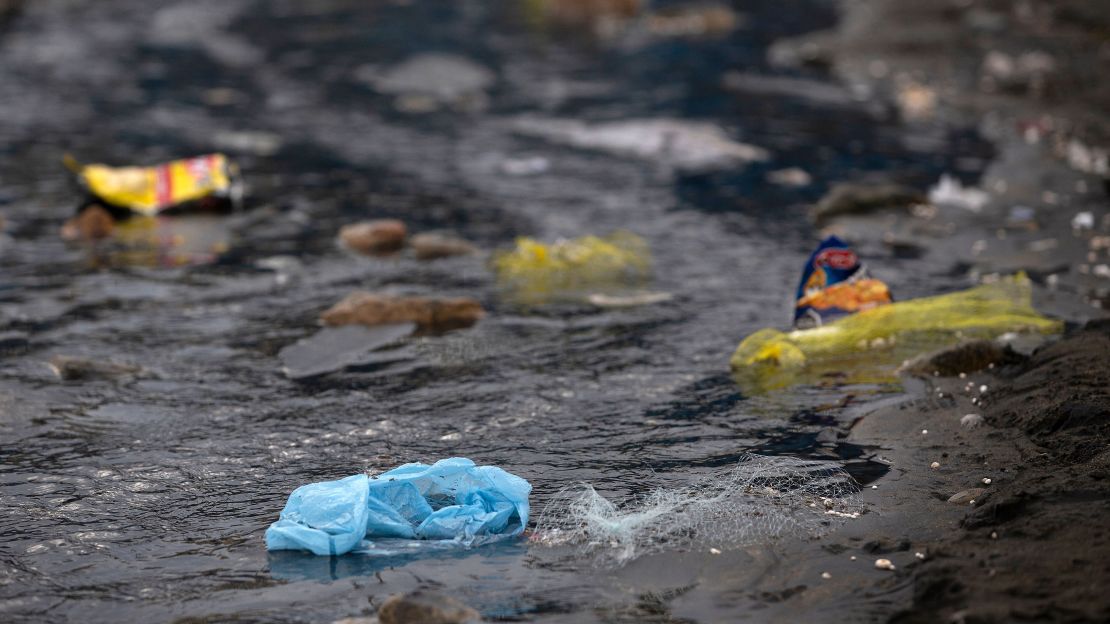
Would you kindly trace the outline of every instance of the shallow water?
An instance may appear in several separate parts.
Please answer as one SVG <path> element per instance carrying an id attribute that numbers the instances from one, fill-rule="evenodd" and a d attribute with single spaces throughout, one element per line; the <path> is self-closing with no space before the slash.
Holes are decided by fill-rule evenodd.
<path id="1" fill-rule="evenodd" d="M 387 595 L 421 586 L 440 587 L 496 619 L 555 621 L 712 621 L 757 612 L 773 599 L 744 591 L 747 582 L 776 563 L 774 543 L 723 554 L 662 553 L 614 571 L 543 563 L 521 542 L 418 559 L 320 558 L 264 551 L 261 537 L 291 490 L 302 483 L 457 455 L 501 466 L 532 481 L 536 510 L 556 491 L 583 480 L 616 501 L 658 486 L 685 484 L 753 453 L 827 459 L 867 483 L 886 469 L 866 450 L 836 441 L 855 404 L 898 388 L 803 388 L 769 397 L 743 397 L 728 374 L 728 356 L 746 332 L 786 322 L 795 278 L 816 237 L 804 210 L 830 183 L 874 171 L 921 186 L 954 169 L 973 180 L 988 150 L 973 133 L 940 125 L 905 127 L 881 107 L 766 90 L 741 93 L 721 86 L 725 71 L 775 74 L 762 59 L 772 39 L 831 25 L 834 13 L 827 3 L 745 2 L 745 26 L 719 39 L 656 38 L 635 29 L 607 42 L 546 27 L 509 2 L 254 1 L 44 0 L 0 31 L 0 204 L 9 236 L 0 243 L 0 457 L 0 613 L 6 621 L 326 621 L 370 611 Z M 604 311 L 585 304 L 522 308 L 499 296 L 484 257 L 418 262 L 351 257 L 333 243 L 341 224 L 374 217 L 401 217 L 415 230 L 450 229 L 487 249 L 507 246 L 517 234 L 549 239 L 626 228 L 648 239 L 655 261 L 653 289 L 675 294 L 672 302 Z M 226 218 L 183 218 L 157 225 L 197 243 L 194 248 L 90 249 L 62 244 L 55 231 L 81 199 L 59 162 L 65 150 L 88 162 L 146 163 L 212 149 L 226 150 L 241 163 L 250 189 L 249 211 Z M 408 339 L 392 361 L 297 382 L 280 374 L 279 350 L 316 331 L 318 313 L 355 288 L 479 297 L 491 314 L 473 329 Z M 517 131 L 531 119 L 606 121 L 661 118 L 716 123 L 733 139 L 768 150 L 771 160 L 691 169 L 671 160 L 577 148 Z M 491 71 L 493 83 L 464 74 L 447 93 L 405 101 L 374 89 L 392 66 L 428 50 L 459 55 Z M 901 298 L 962 286 L 960 276 L 924 271 L 905 258 L 865 257 Z M 55 353 L 138 364 L 147 370 L 132 379 L 59 382 L 45 363 Z M 766 184 L 769 171 L 799 166 L 815 178 L 807 188 Z"/>

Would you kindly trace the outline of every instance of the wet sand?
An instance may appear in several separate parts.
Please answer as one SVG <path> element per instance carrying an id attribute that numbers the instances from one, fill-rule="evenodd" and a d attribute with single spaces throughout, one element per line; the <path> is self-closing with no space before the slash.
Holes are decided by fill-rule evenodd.
<path id="1" fill-rule="evenodd" d="M 1107 296 L 1106 256 L 1098 237 L 1107 235 L 1107 89 L 1096 68 L 1104 68 L 1109 9 L 1096 3 L 924 2 L 847 3 L 839 29 L 779 43 L 771 56 L 789 64 L 829 64 L 846 82 L 889 94 L 908 123 L 925 127 L 939 119 L 969 119 L 995 142 L 997 153 L 979 184 L 995 195 L 984 209 L 957 227 L 925 240 L 923 264 L 983 279 L 1024 269 L 1038 286 L 1037 305 L 1072 322 L 1065 338 L 1038 348 L 1026 362 L 960 377 L 936 377 L 908 384 L 909 397 L 866 413 L 854 424 L 847 441 L 878 448 L 893 470 L 863 495 L 874 511 L 830 539 L 830 547 L 870 568 L 879 557 L 891 560 L 895 570 L 852 575 L 864 584 L 844 588 L 863 602 L 882 596 L 862 619 L 907 622 L 1107 621 L 1110 617 L 1110 532 L 1107 516 L 1110 505 L 1110 326 L 1104 320 Z M 894 237 L 902 223 L 870 215 L 841 221 L 839 228 L 877 245 Z M 980 427 L 960 425 L 967 414 L 982 416 Z M 1082 212 L 1091 212 L 1091 228 L 1075 221 Z M 1015 213 L 1032 217 L 1025 227 L 1015 225 Z"/>

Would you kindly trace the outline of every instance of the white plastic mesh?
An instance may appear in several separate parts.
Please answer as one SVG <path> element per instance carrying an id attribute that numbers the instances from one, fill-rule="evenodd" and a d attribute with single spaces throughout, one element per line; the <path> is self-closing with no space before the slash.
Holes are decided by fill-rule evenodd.
<path id="1" fill-rule="evenodd" d="M 853 479 L 839 466 L 827 462 L 749 455 L 732 468 L 684 487 L 657 490 L 619 505 L 607 499 L 586 483 L 557 492 L 541 512 L 531 541 L 542 546 L 573 546 L 577 556 L 587 555 L 619 565 L 641 556 L 669 550 L 726 550 L 739 548 L 789 535 L 810 537 L 821 534 L 838 521 L 859 516 L 858 488 Z"/>

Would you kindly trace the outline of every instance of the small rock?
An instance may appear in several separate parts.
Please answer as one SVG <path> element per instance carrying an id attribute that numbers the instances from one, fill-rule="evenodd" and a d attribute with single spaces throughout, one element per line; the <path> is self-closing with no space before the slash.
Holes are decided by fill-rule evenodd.
<path id="1" fill-rule="evenodd" d="M 410 593 L 391 597 L 383 603 L 378 612 L 381 624 L 462 624 L 470 622 L 480 622 L 481 618 L 478 612 L 455 599 L 440 593 L 427 590 L 418 590 Z"/>
<path id="2" fill-rule="evenodd" d="M 111 214 L 108 210 L 98 204 L 92 204 L 84 209 L 76 216 L 66 221 L 61 228 L 60 235 L 64 240 L 73 241 L 91 241 L 106 238 L 113 233 L 115 226 L 115 221 Z"/>
<path id="3" fill-rule="evenodd" d="M 895 566 L 889 559 L 881 558 L 876 560 L 874 565 L 877 569 L 884 570 L 896 570 Z"/>
<path id="4" fill-rule="evenodd" d="M 810 217 L 815 224 L 819 226 L 836 217 L 865 214 L 892 208 L 907 208 L 915 204 L 926 203 L 926 197 L 914 189 L 895 184 L 882 184 L 874 185 L 843 183 L 835 186 L 814 206 L 810 213 Z"/>
<path id="5" fill-rule="evenodd" d="M 339 233 L 339 238 L 345 246 L 357 252 L 368 255 L 384 255 L 398 251 L 404 246 L 407 230 L 403 222 L 391 219 L 361 222 L 342 227 Z"/>
<path id="6" fill-rule="evenodd" d="M 821 578 L 827 580 L 832 578 L 832 575 L 828 572 L 824 572 L 821 574 Z"/>
<path id="7" fill-rule="evenodd" d="M 440 331 L 472 326 L 486 314 L 480 303 L 472 298 L 405 297 L 377 294 L 363 291 L 356 291 L 322 313 L 320 318 L 325 324 L 333 326 L 359 324 L 368 326 L 412 322 L 417 324 L 420 328 Z"/>
<path id="8" fill-rule="evenodd" d="M 719 555 L 722 551 L 716 548 L 710 548 L 710 553 L 715 555 Z"/>
<path id="9" fill-rule="evenodd" d="M 979 427 L 983 422 L 983 417 L 978 414 L 966 414 L 960 419 L 960 423 L 963 428 L 972 429 Z"/>
<path id="10" fill-rule="evenodd" d="M 48 364 L 59 379 L 66 381 L 103 379 L 112 380 L 139 375 L 143 372 L 143 368 L 135 365 L 75 356 L 57 355 L 52 357 Z"/>
<path id="11" fill-rule="evenodd" d="M 971 488 L 958 492 L 947 499 L 947 502 L 957 504 L 967 504 L 971 503 L 985 492 L 985 489 L 981 488 Z"/>
<path id="12" fill-rule="evenodd" d="M 935 470 L 940 468 L 940 463 L 935 461 L 930 464 L 930 468 Z"/>
<path id="13" fill-rule="evenodd" d="M 410 242 L 416 258 L 420 260 L 429 260 L 461 255 L 467 255 L 475 253 L 477 249 L 467 241 L 453 237 L 430 233 L 414 235 Z"/>
<path id="14" fill-rule="evenodd" d="M 985 485 L 989 485 L 992 483 L 992 479 L 990 478 L 984 478 L 983 477 L 982 482 Z"/>

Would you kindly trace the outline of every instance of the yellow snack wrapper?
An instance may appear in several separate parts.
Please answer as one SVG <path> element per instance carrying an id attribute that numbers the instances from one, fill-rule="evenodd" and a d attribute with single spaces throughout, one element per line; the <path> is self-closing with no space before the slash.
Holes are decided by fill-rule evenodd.
<path id="1" fill-rule="evenodd" d="M 895 381 L 897 364 L 915 355 L 954 344 L 966 339 L 991 339 L 1008 332 L 1061 333 L 1064 323 L 1040 315 L 1031 305 L 1031 284 L 1023 273 L 1000 281 L 953 293 L 892 303 L 856 313 L 816 328 L 784 332 L 768 328 L 757 331 L 744 339 L 730 358 L 730 364 L 738 381 L 749 392 L 762 392 L 801 383 L 815 383 L 826 377 L 849 383 L 878 383 Z"/>
<path id="2" fill-rule="evenodd" d="M 241 190 L 237 181 L 238 169 L 225 155 L 214 153 L 170 162 L 148 167 L 112 167 L 102 164 L 80 165 L 68 155 L 65 160 L 67 166 L 76 173 L 81 184 L 96 199 L 114 207 L 123 208 L 144 215 L 155 215 L 170 209 L 192 203 L 211 204 L 215 207 L 222 203 L 236 205 L 241 198 Z"/>
<path id="3" fill-rule="evenodd" d="M 627 287 L 641 283 L 649 277 L 651 266 L 650 252 L 643 238 L 627 232 L 619 231 L 605 237 L 589 236 L 546 244 L 527 237 L 518 238 L 514 249 L 496 255 L 493 262 L 499 284 L 522 303 L 539 303 L 558 298 L 566 299 L 583 298 L 589 293 L 598 290 Z"/>

